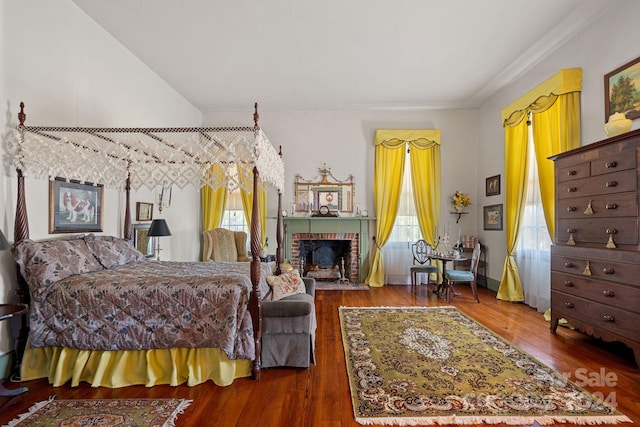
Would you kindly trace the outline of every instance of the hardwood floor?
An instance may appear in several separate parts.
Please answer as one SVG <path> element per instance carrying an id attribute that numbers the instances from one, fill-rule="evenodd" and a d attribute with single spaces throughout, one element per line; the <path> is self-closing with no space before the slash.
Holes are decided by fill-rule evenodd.
<path id="1" fill-rule="evenodd" d="M 424 306 L 447 305 L 424 286 L 419 287 L 417 294 L 412 296 L 409 286 L 387 286 L 363 291 L 317 291 L 316 306 L 318 322 L 317 341 L 317 354 L 318 364 L 307 369 L 270 369 L 262 371 L 261 380 L 238 379 L 229 387 L 218 387 L 211 382 L 193 387 L 184 386 L 128 387 L 119 389 L 93 388 L 85 384 L 74 388 L 67 386 L 53 388 L 44 380 L 25 382 L 30 391 L 11 402 L 0 416 L 0 424 L 4 424 L 26 410 L 35 403 L 53 396 L 59 399 L 113 398 L 126 397 L 175 397 L 193 399 L 193 403 L 177 419 L 176 426 L 304 426 L 337 427 L 358 426 L 354 419 L 343 352 L 338 314 L 338 306 Z M 477 304 L 472 298 L 469 288 L 461 285 L 462 296 L 454 299 L 453 305 L 544 363 L 561 372 L 571 373 L 575 381 L 575 374 L 600 374 L 604 372 L 617 377 L 616 384 L 605 386 L 584 385 L 584 388 L 615 400 L 618 409 L 636 423 L 640 422 L 640 376 L 631 351 L 622 345 L 608 344 L 566 328 L 559 328 L 557 336 L 550 333 L 548 324 L 538 312 L 524 305 L 495 300 L 495 293 L 479 288 L 481 304 Z M 8 389 L 20 384 L 7 384 Z"/>

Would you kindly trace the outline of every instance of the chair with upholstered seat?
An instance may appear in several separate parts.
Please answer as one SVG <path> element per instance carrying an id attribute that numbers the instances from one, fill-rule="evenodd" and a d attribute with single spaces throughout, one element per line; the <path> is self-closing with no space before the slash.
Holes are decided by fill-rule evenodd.
<path id="1" fill-rule="evenodd" d="M 203 233 L 204 237 L 204 246 L 202 260 L 205 261 L 230 262 L 247 262 L 252 260 L 247 253 L 246 242 L 247 244 L 247 233 L 240 231 L 234 231 L 222 228 L 217 228 L 213 230 L 208 230 Z"/>
<path id="2" fill-rule="evenodd" d="M 462 283 L 466 282 L 470 283 L 474 298 L 479 303 L 479 298 L 477 288 L 477 272 L 481 251 L 481 247 L 480 243 L 477 243 L 473 251 L 469 270 L 445 270 L 443 282 L 445 286 L 445 291 L 447 302 L 450 303 L 452 295 L 455 292 L 453 287 L 455 283 Z"/>
<path id="3" fill-rule="evenodd" d="M 411 283 L 412 291 L 417 290 L 418 278 L 418 274 L 427 274 L 427 286 L 430 282 L 430 275 L 433 273 L 438 274 L 438 267 L 431 264 L 430 256 L 433 249 L 424 239 L 420 239 L 412 245 L 413 260 L 413 264 L 410 269 L 411 277 Z"/>

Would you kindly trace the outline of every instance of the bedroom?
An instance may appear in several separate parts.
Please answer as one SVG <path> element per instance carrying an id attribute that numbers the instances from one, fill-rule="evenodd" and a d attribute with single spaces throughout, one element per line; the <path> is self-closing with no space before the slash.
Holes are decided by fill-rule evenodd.
<path id="1" fill-rule="evenodd" d="M 503 172 L 503 131 L 497 122 L 501 108 L 561 68 L 580 66 L 583 70 L 582 117 L 582 143 L 603 139 L 603 109 L 602 78 L 604 74 L 638 56 L 633 16 L 640 11 L 637 2 L 623 1 L 579 34 L 491 98 L 480 108 L 414 110 L 283 111 L 261 104 L 261 124 L 274 143 L 283 145 L 288 190 L 295 173 L 305 174 L 326 161 L 339 177 L 352 173 L 356 176 L 358 203 L 373 213 L 373 168 L 372 136 L 376 128 L 441 128 L 452 150 L 443 154 L 443 170 L 454 169 L 465 172 L 448 175 L 441 194 L 464 189 L 472 195 L 474 212 L 463 220 L 463 233 L 478 234 L 491 249 L 488 276 L 497 281 L 500 277 L 505 254 L 504 232 L 480 232 L 485 178 Z M 5 117 L 3 131 L 16 124 L 17 103 L 26 102 L 30 125 L 51 124 L 139 126 L 229 124 L 246 125 L 251 119 L 251 104 L 261 99 L 249 99 L 245 110 L 229 112 L 203 112 L 197 109 L 91 20 L 72 2 L 46 7 L 34 2 L 2 2 L 3 22 L 1 103 Z M 174 236 L 162 239 L 163 257 L 174 260 L 196 260 L 200 254 L 198 193 L 175 191 L 172 207 L 163 212 Z M 36 238 L 47 237 L 47 186 L 27 179 L 31 233 Z M 0 199 L 4 208 L 0 214 L 0 228 L 11 242 L 15 204 L 15 178 L 12 170 L 0 176 Z M 114 213 L 105 216 L 105 231 L 116 234 L 122 227 L 123 200 L 114 192 L 106 191 L 105 204 L 112 207 Z M 0 287 L 5 302 L 14 297 L 13 267 L 8 254 L 2 253 L 3 266 Z M 3 325 L 1 355 L 12 349 Z M 134 197 L 133 201 L 152 201 L 154 194 L 141 192 Z M 182 218 L 196 218 L 191 223 Z"/>

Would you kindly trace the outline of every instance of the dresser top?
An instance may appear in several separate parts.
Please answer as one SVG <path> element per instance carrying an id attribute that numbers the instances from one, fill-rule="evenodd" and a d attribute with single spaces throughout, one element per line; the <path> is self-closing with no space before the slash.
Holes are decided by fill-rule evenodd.
<path id="1" fill-rule="evenodd" d="M 617 142 L 630 141 L 637 138 L 640 142 L 640 128 L 623 134 L 592 143 L 582 146 L 576 148 L 565 152 L 554 155 L 549 157 L 550 160 L 554 160 L 592 150 Z"/>

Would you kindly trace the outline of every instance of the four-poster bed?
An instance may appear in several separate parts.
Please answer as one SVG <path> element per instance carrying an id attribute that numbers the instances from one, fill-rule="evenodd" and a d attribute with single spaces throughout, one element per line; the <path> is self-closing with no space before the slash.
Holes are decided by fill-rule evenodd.
<path id="1" fill-rule="evenodd" d="M 119 363 L 143 364 L 148 372 L 109 385 L 98 379 L 92 385 L 119 386 L 133 384 L 179 383 L 186 381 L 191 385 L 211 379 L 218 383 L 229 384 L 229 378 L 208 377 L 188 378 L 174 366 L 167 371 L 149 373 L 160 360 L 171 365 L 180 360 L 227 358 L 218 365 L 205 367 L 214 371 L 231 371 L 231 377 L 248 376 L 241 371 L 248 366 L 252 376 L 257 379 L 260 369 L 261 311 L 260 298 L 265 296 L 265 275 L 270 271 L 259 261 L 260 243 L 258 188 L 260 180 L 278 189 L 278 209 L 276 267 L 275 274 L 279 274 L 282 260 L 281 200 L 284 184 L 284 168 L 280 153 L 276 151 L 258 125 L 257 102 L 255 106 L 254 127 L 124 128 L 51 127 L 27 126 L 24 103 L 20 103 L 18 140 L 13 153 L 18 180 L 14 254 L 19 266 L 17 292 L 21 303 L 32 303 L 30 318 L 32 327 L 38 328 L 38 333 L 28 336 L 38 342 L 38 349 L 27 348 L 23 366 L 42 358 L 50 359 L 52 365 L 58 363 L 55 381 L 59 385 L 71 378 L 73 386 L 80 381 L 92 381 L 94 376 L 87 373 L 70 373 L 66 371 L 79 369 L 77 363 L 91 365 L 91 359 L 108 358 L 106 364 L 89 366 L 88 370 L 114 370 Z M 156 185 L 228 187 L 231 191 L 246 182 L 251 183 L 247 191 L 254 193 L 250 232 L 251 262 L 244 266 L 213 266 L 208 263 L 177 263 L 143 260 L 146 268 L 139 268 L 135 254 L 130 257 L 117 253 L 125 241 L 134 239 L 130 214 L 130 191 L 144 187 L 154 189 Z M 166 293 L 179 295 L 190 292 L 179 281 L 184 278 L 194 290 L 194 298 L 214 293 L 213 306 L 224 303 L 219 294 L 234 301 L 238 311 L 226 312 L 224 322 L 233 324 L 235 329 L 224 338 L 236 340 L 221 346 L 224 354 L 211 354 L 210 337 L 200 336 L 198 341 L 180 331 L 175 332 L 177 346 L 170 340 L 158 345 L 155 337 L 147 338 L 147 346 L 136 350 L 125 336 L 117 333 L 103 336 L 102 345 L 93 349 L 84 344 L 75 349 L 63 343 L 83 340 L 70 333 L 97 323 L 104 312 L 82 325 L 60 327 L 57 315 L 50 315 L 52 324 L 47 324 L 47 310 L 53 310 L 41 304 L 41 295 L 57 295 L 64 306 L 65 297 L 73 301 L 84 296 L 107 291 L 99 286 L 98 276 L 113 276 L 112 269 L 134 275 L 133 270 L 148 270 L 167 278 Z M 75 236 L 39 243 L 29 239 L 24 176 L 52 179 L 59 177 L 98 184 L 125 191 L 124 239 L 101 236 Z M 52 277 L 40 277 L 41 282 L 25 275 L 43 267 L 36 262 L 56 252 L 68 253 L 78 265 L 69 272 L 55 271 L 55 289 Z M 18 360 L 25 349 L 29 327 L 25 319 L 18 342 Z M 150 277 L 135 279 L 152 289 L 147 295 L 162 293 Z M 189 325 L 204 331 L 217 321 L 210 313 L 204 323 Z M 79 291 L 75 286 L 83 280 L 93 283 L 94 289 Z M 150 313 L 154 323 L 165 321 L 171 315 Z M 236 359 L 253 360 L 244 368 L 233 365 Z M 64 358 L 74 358 L 75 366 L 63 365 Z M 252 342 L 243 342 L 248 324 Z M 145 324 L 139 336 L 156 327 Z M 252 174 L 254 179 L 241 179 L 241 174 Z M 131 322 L 141 322 L 133 313 Z M 206 311 L 193 315 L 207 317 Z M 195 369 L 187 361 L 187 371 Z M 202 283 L 204 278 L 215 283 Z M 92 276 L 84 280 L 84 273 Z M 98 329 L 102 334 L 104 324 Z"/>

